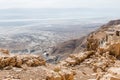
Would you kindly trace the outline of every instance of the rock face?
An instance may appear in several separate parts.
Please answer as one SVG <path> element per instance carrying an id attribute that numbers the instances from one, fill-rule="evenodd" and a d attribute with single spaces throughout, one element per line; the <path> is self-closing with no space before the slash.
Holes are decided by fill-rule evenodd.
<path id="1" fill-rule="evenodd" d="M 103 42 L 104 43 L 106 39 L 107 41 L 106 36 L 106 31 L 110 30 L 109 29 L 109 28 L 113 28 L 118 25 L 120 24 L 120 20 L 113 20 L 108 23 L 102 26 L 97 30 L 91 33 L 87 36 L 83 37 L 79 39 L 70 40 L 59 44 L 53 48 L 52 52 L 51 50 L 51 55 L 56 56 L 60 58 L 59 60 L 61 60 L 68 57 L 69 54 L 72 54 L 87 50 L 96 50 L 100 47 L 103 47 L 104 46 Z M 62 57 L 61 55 L 62 53 Z"/>
<path id="2" fill-rule="evenodd" d="M 120 68 L 116 67 L 111 67 L 111 68 L 107 70 L 109 71 L 105 73 L 105 75 L 99 80 L 120 80 Z"/>
<path id="3" fill-rule="evenodd" d="M 61 59 L 58 60 L 61 60 L 66 58 L 70 55 L 68 54 L 77 53 L 78 53 L 80 49 L 82 52 L 82 49 L 83 51 L 86 45 L 84 45 L 84 41 L 86 41 L 86 37 L 81 37 L 83 38 L 71 40 L 58 44 L 58 46 L 55 46 L 52 51 L 52 52 L 49 53 L 53 56 L 57 56 Z"/>
<path id="4" fill-rule="evenodd" d="M 118 24 L 120 24 L 120 20 L 116 21 L 112 21 L 105 25 L 103 27 L 96 31 L 88 35 L 87 38 L 83 38 L 83 40 L 79 39 L 71 40 L 67 42 L 64 42 L 64 44 L 60 44 L 60 46 L 54 48 L 52 53 L 50 54 L 56 55 L 56 54 L 60 55 L 61 59 L 63 59 L 63 60 L 59 62 L 56 64 L 52 64 L 46 63 L 46 61 L 39 56 L 37 55 L 6 55 L 7 52 L 8 53 L 6 50 L 1 50 L 1 53 L 5 55 L 0 56 L 0 68 L 3 68 L 3 70 L 8 70 L 12 68 L 10 67 L 18 67 L 23 70 L 14 71 L 12 70 L 9 72 L 13 72 L 14 73 L 13 77 L 15 75 L 21 77 L 18 79 L 25 80 L 120 80 L 120 41 L 118 33 L 117 32 L 117 37 L 116 39 L 111 32 L 109 36 L 106 35 L 106 31 L 108 31 L 108 27 L 110 26 L 110 28 L 117 26 L 120 27 Z M 26 73 L 27 77 L 30 77 L 30 78 L 25 79 L 26 76 L 23 75 L 23 73 Z M 65 59 L 62 58 L 69 55 L 69 57 Z M 4 74 L 0 72 L 0 80 L 1 78 L 1 74 Z M 81 47 L 85 49 L 81 51 Z M 108 40 L 108 37 L 112 38 Z M 44 73 L 42 76 L 40 75 L 43 73 Z M 114 40 L 115 39 L 115 41 L 111 41 Z M 42 72 L 39 71 L 43 70 L 42 71 Z M 39 77 L 41 76 L 42 78 Z M 84 43 L 83 41 L 84 39 Z"/>
<path id="5" fill-rule="evenodd" d="M 63 57 L 67 55 L 68 56 L 67 54 L 77 53 L 81 51 L 83 51 L 87 49 L 88 50 L 95 50 L 100 46 L 98 45 L 103 46 L 99 44 L 102 44 L 104 42 L 106 35 L 106 31 L 110 30 L 109 29 L 109 28 L 113 28 L 120 24 L 120 20 L 113 20 L 109 22 L 108 23 L 102 26 L 97 30 L 91 33 L 87 36 L 80 38 L 81 39 L 70 40 L 57 45 L 57 46 L 54 47 L 51 53 L 51 55 L 62 55 L 60 54 L 65 55 L 60 57 Z"/>
<path id="6" fill-rule="evenodd" d="M 120 37 L 119 33 L 120 27 L 120 20 L 114 20 L 116 21 L 111 21 L 105 25 L 104 25 L 99 29 L 98 30 L 91 33 L 88 36 L 83 38 L 83 40 L 78 39 L 67 41 L 69 42 L 63 42 L 65 43 L 61 44 L 54 48 L 52 53 L 50 54 L 56 55 L 58 53 L 59 55 L 66 56 L 67 53 L 70 54 L 69 57 L 64 60 L 60 61 L 59 65 L 62 66 L 64 66 L 70 68 L 74 68 L 76 69 L 76 73 L 77 77 L 75 80 L 110 80 L 120 80 L 119 75 L 120 77 L 119 72 L 120 64 L 115 63 L 117 62 L 116 61 L 120 62 L 118 59 L 120 59 Z M 79 66 L 82 66 L 91 68 L 95 75 L 95 76 L 93 79 L 89 77 L 92 73 L 88 75 L 83 71 L 87 71 L 86 70 L 79 72 Z M 58 80 L 60 79 L 61 80 L 61 77 L 55 73 L 53 73 L 57 75 Z M 53 75 L 51 78 L 50 76 L 50 80 L 54 80 L 56 77 L 53 79 Z M 56 69 L 57 73 L 58 72 L 62 70 Z M 81 72 L 82 76 L 83 77 L 79 77 Z M 87 78 L 82 78 L 85 77 Z M 117 64 L 117 68 L 116 65 Z"/>
<path id="7" fill-rule="evenodd" d="M 90 38 L 87 39 L 87 44 L 86 42 L 87 46 L 87 50 L 89 51 L 94 50 L 96 51 L 97 50 L 99 46 L 98 41 L 99 40 L 95 39 L 94 38 L 91 34 Z"/>
<path id="8" fill-rule="evenodd" d="M 110 53 L 114 55 L 119 58 L 120 58 L 120 43 L 116 43 L 118 44 L 109 45 L 111 46 L 108 48 L 108 51 L 110 51 Z"/>
<path id="9" fill-rule="evenodd" d="M 65 61 L 67 63 L 63 64 L 69 66 L 74 66 L 79 64 L 91 55 L 95 54 L 95 52 L 93 51 L 89 51 L 85 52 L 77 54 L 70 55 Z"/>
<path id="10" fill-rule="evenodd" d="M 46 64 L 44 58 L 43 60 L 40 56 L 34 55 L 14 55 L 12 56 L 6 56 L 0 57 L 0 68 L 3 68 L 8 66 L 19 67 L 20 67 L 25 64 L 30 67 L 36 66 L 45 65 Z"/>

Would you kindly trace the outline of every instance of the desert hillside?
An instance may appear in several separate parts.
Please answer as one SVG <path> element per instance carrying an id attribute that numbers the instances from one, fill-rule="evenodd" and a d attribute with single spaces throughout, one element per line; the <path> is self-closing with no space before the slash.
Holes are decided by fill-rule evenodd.
<path id="1" fill-rule="evenodd" d="M 72 40 L 66 41 L 57 45 L 58 46 L 55 46 L 51 52 L 51 55 L 55 56 L 59 56 L 61 59 L 64 58 L 70 54 L 78 53 L 82 51 L 86 51 L 87 46 L 88 47 L 87 43 L 90 42 L 91 39 L 91 44 L 93 41 L 93 45 L 96 41 L 96 40 L 98 41 L 96 45 L 104 46 L 102 45 L 104 44 L 97 44 L 105 41 L 103 39 L 107 38 L 106 37 L 106 35 L 110 34 L 108 33 L 113 33 L 112 31 L 113 29 L 113 31 L 118 29 L 119 32 L 119 30 L 120 20 L 113 20 L 111 21 L 106 24 L 105 24 L 95 31 L 92 32 L 88 35 L 78 39 L 74 39 Z M 114 40 L 116 39 L 116 41 L 119 41 L 119 38 L 117 39 L 114 37 L 113 36 Z M 96 46 L 95 47 L 96 49 Z"/>
<path id="2" fill-rule="evenodd" d="M 80 39 L 71 40 L 67 42 L 67 41 L 61 44 L 54 48 L 53 52 L 50 56 L 47 54 L 46 53 L 46 57 L 53 57 L 53 60 L 58 54 L 61 58 L 60 61 L 59 61 L 55 64 L 47 63 L 47 60 L 43 59 L 41 55 L 25 54 L 13 54 L 8 51 L 10 50 L 4 49 L 0 49 L 0 74 L 0 80 L 120 80 L 120 34 L 120 20 L 113 20 L 103 26 L 97 30 L 91 33 L 87 36 Z"/>

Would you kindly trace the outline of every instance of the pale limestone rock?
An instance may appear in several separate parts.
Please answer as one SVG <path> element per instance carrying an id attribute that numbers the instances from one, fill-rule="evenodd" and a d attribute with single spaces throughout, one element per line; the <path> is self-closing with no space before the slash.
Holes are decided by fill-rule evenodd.
<path id="1" fill-rule="evenodd" d="M 41 58 L 38 56 L 37 57 L 33 55 L 28 56 L 30 55 L 13 55 L 11 56 L 0 56 L 0 68 L 3 68 L 7 66 L 20 67 L 24 64 L 26 64 L 30 67 L 37 66 L 45 65 L 46 64 L 45 60 Z"/>
<path id="2" fill-rule="evenodd" d="M 27 66 L 31 67 L 34 63 L 33 60 L 29 60 L 26 62 Z"/>
<path id="3" fill-rule="evenodd" d="M 120 78 L 120 68 L 114 67 L 113 67 L 109 69 L 108 72 L 113 75 L 115 75 L 115 76 Z"/>
<path id="4" fill-rule="evenodd" d="M 67 58 L 65 61 L 70 65 L 76 65 L 76 60 L 71 58 Z"/>
<path id="5" fill-rule="evenodd" d="M 21 67 L 21 66 L 23 63 L 22 59 L 19 57 L 17 57 L 16 60 L 16 65 L 17 67 Z"/>
<path id="6" fill-rule="evenodd" d="M 112 77 L 110 77 L 110 80 L 120 80 L 120 78 Z"/>

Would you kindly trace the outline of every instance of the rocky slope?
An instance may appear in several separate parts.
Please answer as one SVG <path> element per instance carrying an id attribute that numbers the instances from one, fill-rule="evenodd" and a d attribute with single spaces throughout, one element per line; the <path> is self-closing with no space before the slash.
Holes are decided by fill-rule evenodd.
<path id="1" fill-rule="evenodd" d="M 46 61 L 38 55 L 32 55 L 28 54 L 30 55 L 24 54 L 20 55 L 16 54 L 18 55 L 12 54 L 8 54 L 8 50 L 2 49 L 0 49 L 0 55 L 1 53 L 0 60 L 0 80 L 72 80 L 74 79 L 74 75 L 75 75 L 73 71 L 71 71 L 73 70 L 64 66 L 59 66 L 53 65 L 46 63 Z"/>
<path id="2" fill-rule="evenodd" d="M 80 42 L 79 39 L 69 41 L 64 43 L 65 45 L 60 44 L 62 45 L 58 48 L 61 49 L 65 48 L 65 50 L 60 50 L 62 51 L 57 50 L 55 51 L 58 51 L 59 55 L 62 55 L 64 52 L 67 53 L 68 57 L 60 61 L 56 64 L 54 64 L 46 63 L 46 61 L 38 55 L 32 55 L 34 54 L 28 55 L 24 55 L 26 54 L 20 55 L 10 54 L 8 50 L 2 49 L 0 49 L 1 54 L 0 59 L 0 80 L 120 80 L 120 62 L 119 58 L 120 54 L 120 37 L 118 34 L 118 29 L 120 22 L 120 20 L 114 20 L 116 21 L 111 21 L 107 24 L 101 27 L 101 28 L 94 32 L 88 35 L 87 37 L 83 38 L 83 41 L 85 38 L 85 41 L 83 43 L 80 39 Z M 83 47 L 84 49 L 82 52 L 80 48 L 81 44 L 85 45 L 86 43 L 86 47 Z M 109 36 L 106 32 L 110 30 L 108 29 L 113 29 Z M 77 53 L 73 53 L 75 52 L 76 49 L 77 51 Z M 62 46 L 64 48 L 59 48 Z M 70 51 L 68 50 L 71 49 Z M 115 35 L 114 33 L 115 31 Z M 117 31 L 117 35 L 116 33 Z"/>
<path id="3" fill-rule="evenodd" d="M 85 40 L 85 37 L 81 37 L 83 38 L 71 40 L 58 44 L 58 46 L 54 47 L 51 53 L 51 55 L 63 55 L 61 57 L 65 55 L 69 55 L 70 54 L 75 53 L 75 50 L 79 47 L 81 50 L 84 46 L 85 49 L 85 45 L 82 45 L 84 40 Z M 76 52 L 77 53 L 77 50 Z"/>
<path id="4" fill-rule="evenodd" d="M 89 44 L 93 43 L 92 45 L 94 46 L 91 48 L 95 49 L 99 47 L 96 47 L 99 45 L 97 41 L 98 39 L 98 42 L 101 38 L 102 40 L 102 37 L 105 37 L 106 31 L 110 29 L 108 28 L 114 28 L 114 26 L 116 26 L 120 24 L 120 20 L 113 20 L 111 21 L 106 24 L 102 26 L 98 29 L 96 31 L 92 32 L 88 35 L 79 39 L 77 39 L 66 41 L 62 43 L 61 43 L 54 47 L 51 53 L 51 55 L 56 56 L 58 56 L 62 59 L 69 55 L 70 54 L 78 53 L 82 51 L 86 51 L 87 47 L 90 47 L 88 46 L 90 45 L 86 43 L 91 43 Z M 91 36 L 93 36 L 95 34 L 94 38 L 91 38 Z M 62 53 L 62 57 L 61 55 Z"/>

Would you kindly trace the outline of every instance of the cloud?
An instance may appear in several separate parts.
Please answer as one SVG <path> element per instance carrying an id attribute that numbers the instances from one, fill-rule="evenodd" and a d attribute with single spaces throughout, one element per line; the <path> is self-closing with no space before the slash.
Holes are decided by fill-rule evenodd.
<path id="1" fill-rule="evenodd" d="M 10 8 L 119 8 L 120 0 L 0 0 L 0 7 L 1 9 Z"/>

